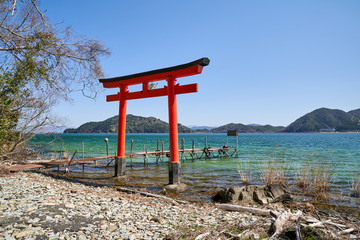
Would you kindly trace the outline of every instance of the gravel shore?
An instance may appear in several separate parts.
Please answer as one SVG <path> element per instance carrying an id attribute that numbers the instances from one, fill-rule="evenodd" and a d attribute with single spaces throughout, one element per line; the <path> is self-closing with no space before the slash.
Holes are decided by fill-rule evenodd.
<path id="1" fill-rule="evenodd" d="M 270 226 L 270 219 L 239 212 L 227 212 L 219 210 L 211 203 L 203 204 L 188 204 L 184 205 L 171 203 L 165 200 L 120 192 L 113 188 L 87 186 L 83 184 L 60 180 L 37 173 L 27 173 L 23 172 L 0 177 L 0 239 L 131 239 L 157 239 L 176 238 L 185 233 L 194 232 L 196 236 L 211 229 L 226 227 L 228 229 L 234 228 L 238 232 L 240 226 L 245 229 L 255 223 L 261 223 L 265 232 Z M 249 237 L 260 238 L 262 233 L 249 231 Z"/>
<path id="2" fill-rule="evenodd" d="M 29 172 L 21 172 L 0 176 L 0 239 L 12 240 L 17 239 L 156 239 L 268 239 L 272 235 L 271 230 L 272 220 L 270 216 L 253 215 L 249 213 L 239 212 L 230 212 L 219 210 L 214 203 L 195 203 L 179 204 L 172 200 L 141 196 L 140 194 L 130 194 L 119 191 L 115 188 L 99 186 L 91 186 L 68 179 L 48 176 L 43 173 Z M 328 225 L 320 226 L 321 230 L 307 227 L 309 223 L 302 225 L 301 232 L 305 239 L 360 239 L 359 222 L 359 212 L 357 208 L 349 208 L 342 211 L 336 211 L 329 209 L 318 210 L 312 215 Z M 290 222 L 280 239 L 296 239 L 294 232 L 294 224 Z M 256 206 L 256 207 L 285 212 L 283 205 Z M 304 203 L 294 203 L 293 210 L 302 210 L 307 217 L 312 217 L 307 213 Z"/>

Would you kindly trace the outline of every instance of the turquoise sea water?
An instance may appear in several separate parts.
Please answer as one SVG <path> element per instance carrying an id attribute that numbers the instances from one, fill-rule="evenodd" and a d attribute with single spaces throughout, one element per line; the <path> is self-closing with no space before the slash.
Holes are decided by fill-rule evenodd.
<path id="1" fill-rule="evenodd" d="M 190 185 L 193 193 L 205 193 L 212 192 L 226 186 L 241 186 L 238 169 L 241 165 L 245 170 L 251 172 L 251 183 L 258 184 L 262 182 L 262 177 L 267 163 L 281 163 L 290 182 L 294 182 L 295 177 L 300 174 L 298 170 L 303 165 L 316 168 L 320 162 L 326 162 L 325 168 L 334 173 L 331 179 L 332 187 L 330 191 L 335 194 L 349 195 L 352 180 L 360 177 L 360 133 L 245 133 L 238 136 L 239 157 L 235 158 L 226 157 L 214 159 L 188 160 L 182 162 L 182 182 Z M 166 157 L 156 165 L 156 157 L 148 158 L 149 165 L 145 168 L 143 156 L 132 159 L 133 164 L 130 168 L 130 159 L 127 159 L 128 166 L 127 171 L 129 178 L 124 182 L 120 182 L 111 178 L 114 169 L 96 166 L 92 163 L 85 166 L 84 173 L 82 166 L 72 166 L 71 170 L 74 176 L 79 178 L 111 185 L 123 185 L 147 187 L 157 189 L 168 183 L 167 166 L 168 158 Z M 84 145 L 84 157 L 106 156 L 106 147 L 105 138 L 109 138 L 109 154 L 114 154 L 117 147 L 117 134 L 46 134 L 37 136 L 30 142 L 31 146 L 46 154 L 62 150 L 70 157 L 77 150 L 76 159 L 82 158 Z M 157 140 L 161 151 L 161 142 L 164 141 L 164 150 L 168 149 L 168 134 L 127 134 L 126 141 L 126 153 L 129 153 L 132 139 L 134 143 L 133 152 L 152 151 L 157 149 Z M 221 147 L 226 144 L 227 139 L 226 134 L 179 134 L 179 145 L 184 138 L 185 148 L 192 148 L 192 142 L 195 141 L 195 148 L 205 148 L 205 136 L 210 147 Z M 236 147 L 236 137 L 228 137 L 228 147 Z M 52 154 L 52 157 L 59 158 L 59 154 Z M 104 161 L 101 165 L 108 164 Z M 198 197 L 202 199 L 207 197 Z"/>

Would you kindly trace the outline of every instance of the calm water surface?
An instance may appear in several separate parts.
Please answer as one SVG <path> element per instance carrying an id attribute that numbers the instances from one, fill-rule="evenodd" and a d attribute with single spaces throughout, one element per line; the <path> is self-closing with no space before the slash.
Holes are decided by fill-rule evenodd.
<path id="1" fill-rule="evenodd" d="M 242 186 L 238 170 L 240 165 L 251 173 L 251 182 L 255 184 L 261 184 L 264 167 L 267 162 L 283 163 L 282 167 L 286 169 L 286 177 L 292 182 L 300 166 L 305 165 L 315 168 L 319 162 L 327 162 L 326 168 L 333 171 L 331 194 L 348 196 L 350 192 L 351 182 L 360 176 L 360 133 L 258 133 L 239 134 L 238 140 L 239 152 L 239 158 L 230 158 L 226 157 L 214 159 L 186 160 L 182 163 L 182 182 L 188 185 L 190 190 L 186 192 L 184 197 L 190 200 L 210 200 L 209 196 L 221 188 L 231 186 Z M 129 177 L 125 180 L 112 179 L 113 167 L 103 168 L 109 162 L 103 161 L 97 166 L 92 163 L 86 164 L 83 172 L 83 166 L 77 165 L 71 167 L 71 176 L 86 181 L 110 185 L 121 185 L 150 188 L 154 191 L 158 191 L 168 183 L 167 159 L 165 156 L 158 164 L 155 157 L 148 157 L 149 166 L 144 167 L 144 157 L 132 158 L 132 166 L 130 166 L 130 159 L 127 159 L 127 173 Z M 114 154 L 116 150 L 117 134 L 48 134 L 39 135 L 31 141 L 31 146 L 42 152 L 47 157 L 60 158 L 59 153 L 53 153 L 62 149 L 69 157 L 77 150 L 76 158 L 100 156 L 106 155 L 106 145 L 104 139 L 109 138 L 109 153 Z M 164 141 L 164 150 L 168 149 L 168 134 L 127 134 L 126 141 L 126 152 L 129 153 L 132 139 L 134 143 L 133 152 L 152 151 L 157 150 L 157 141 L 159 140 L 159 150 Z M 212 147 L 221 147 L 227 143 L 226 134 L 179 134 L 179 145 L 184 138 L 185 148 L 192 148 L 192 141 L 195 140 L 195 148 L 205 148 L 205 136 L 208 144 Z M 228 147 L 236 147 L 236 137 L 228 137 Z M 57 168 L 50 171 L 57 172 Z"/>

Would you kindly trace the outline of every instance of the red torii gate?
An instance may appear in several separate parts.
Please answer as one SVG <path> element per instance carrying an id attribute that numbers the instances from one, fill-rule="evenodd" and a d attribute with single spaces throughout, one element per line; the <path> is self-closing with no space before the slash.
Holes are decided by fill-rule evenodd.
<path id="1" fill-rule="evenodd" d="M 176 94 L 182 94 L 196 92 L 198 91 L 198 83 L 185 85 L 176 84 L 177 78 L 195 75 L 202 72 L 203 66 L 207 66 L 210 61 L 208 58 L 202 58 L 189 63 L 171 67 L 119 77 L 103 79 L 98 80 L 103 84 L 103 88 L 120 88 L 120 92 L 117 94 L 107 96 L 107 101 L 120 101 L 119 112 L 118 145 L 117 155 L 115 159 L 115 176 L 121 176 L 125 175 L 126 164 L 125 153 L 126 119 L 126 110 L 127 100 L 147 98 L 153 97 L 168 96 L 169 124 L 170 155 L 169 172 L 169 184 L 175 184 L 180 183 L 180 170 L 181 166 L 179 160 L 177 114 L 177 105 Z M 157 89 L 149 89 L 149 83 L 163 80 L 167 80 L 167 86 Z M 128 86 L 142 84 L 142 91 L 134 92 L 128 92 Z"/>

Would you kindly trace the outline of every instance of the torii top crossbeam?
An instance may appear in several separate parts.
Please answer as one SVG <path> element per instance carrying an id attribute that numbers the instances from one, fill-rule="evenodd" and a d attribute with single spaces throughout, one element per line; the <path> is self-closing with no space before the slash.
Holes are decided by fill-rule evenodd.
<path id="1" fill-rule="evenodd" d="M 118 87 L 123 84 L 130 85 L 134 85 L 139 84 L 145 82 L 152 82 L 157 81 L 164 80 L 168 78 L 168 76 L 184 77 L 198 74 L 202 72 L 202 67 L 207 66 L 211 61 L 207 58 L 202 58 L 195 61 L 185 64 L 175 66 L 166 68 L 149 71 L 135 74 L 118 77 L 103 79 L 99 80 L 105 88 L 113 88 Z"/>
<path id="2" fill-rule="evenodd" d="M 198 92 L 198 86 L 196 83 L 181 86 L 180 84 L 176 84 L 176 78 L 201 74 L 203 67 L 208 65 L 210 61 L 208 58 L 202 58 L 189 63 L 171 67 L 124 76 L 104 79 L 99 80 L 105 88 L 120 88 L 120 92 L 117 94 L 107 96 L 107 101 L 120 101 L 118 139 L 118 148 L 117 157 L 121 158 L 125 158 L 125 144 L 126 122 L 126 100 L 139 99 L 153 97 L 168 96 L 169 114 L 170 154 L 170 162 L 179 162 L 178 151 L 178 140 L 177 117 L 176 95 L 194 92 Z M 158 81 L 167 80 L 168 85 L 162 88 L 156 89 L 149 89 L 149 83 Z M 142 84 L 142 91 L 132 92 L 128 92 L 128 86 L 137 84 Z"/>

